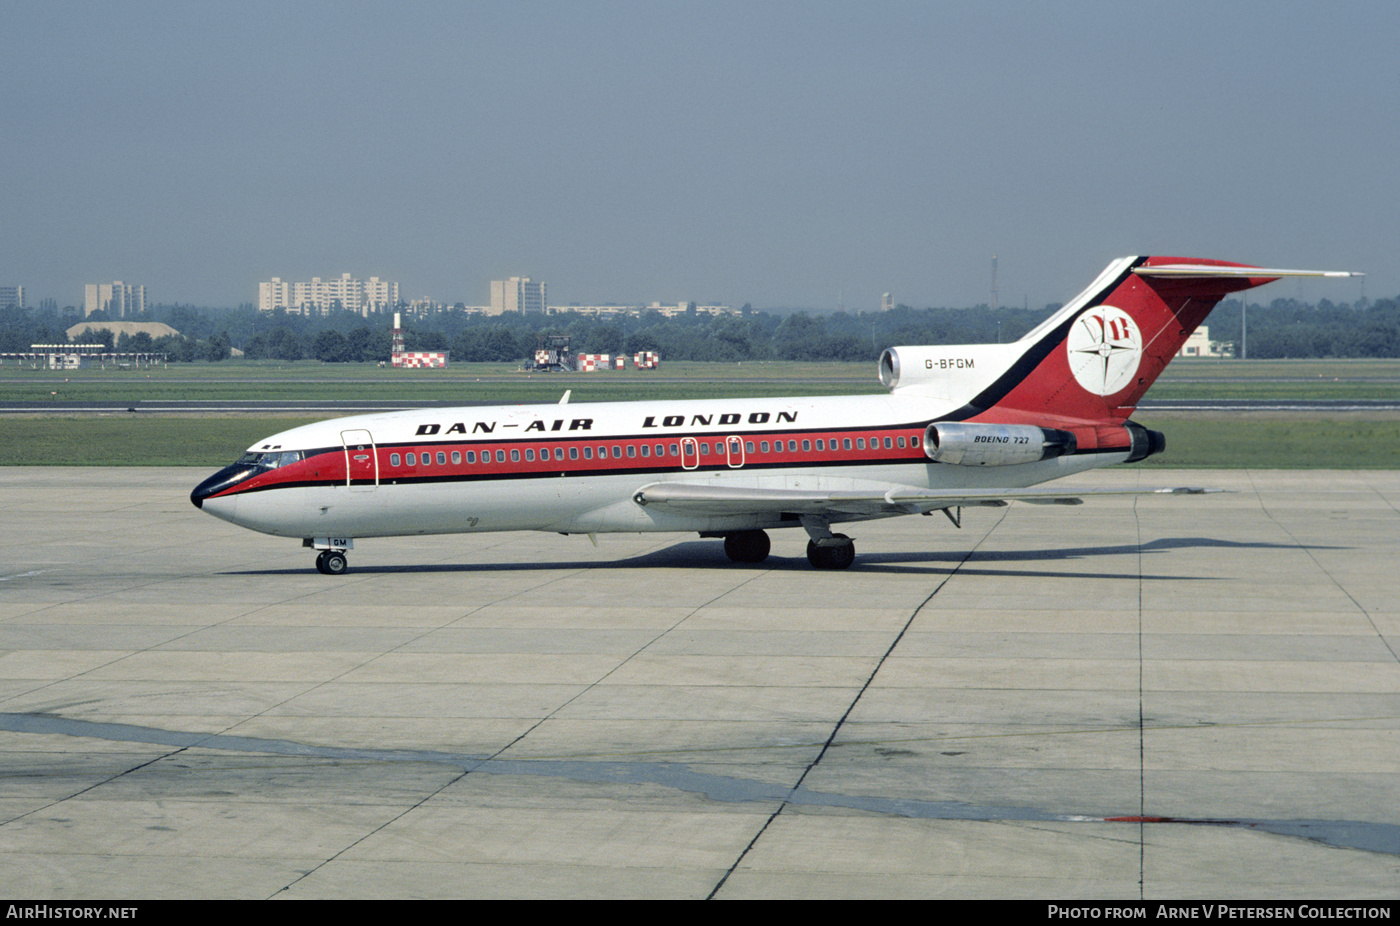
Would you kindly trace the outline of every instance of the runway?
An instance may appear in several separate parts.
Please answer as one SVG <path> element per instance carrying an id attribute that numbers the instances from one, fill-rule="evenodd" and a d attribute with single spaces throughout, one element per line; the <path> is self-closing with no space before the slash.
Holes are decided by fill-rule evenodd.
<path id="1" fill-rule="evenodd" d="M 800 532 L 773 532 L 774 555 L 760 567 L 729 564 L 716 541 L 681 534 L 574 537 L 520 533 L 357 542 L 345 577 L 322 577 L 297 543 L 246 532 L 196 511 L 187 496 L 205 469 L 0 468 L 0 892 L 24 898 L 770 897 L 1233 898 L 1394 898 L 1400 870 L 1400 472 L 1147 471 L 1124 467 L 1062 481 L 1060 486 L 1212 485 L 1233 494 L 1096 500 L 1074 509 L 1023 505 L 965 511 L 960 532 L 939 516 L 853 525 L 858 560 L 847 573 L 811 570 Z"/>

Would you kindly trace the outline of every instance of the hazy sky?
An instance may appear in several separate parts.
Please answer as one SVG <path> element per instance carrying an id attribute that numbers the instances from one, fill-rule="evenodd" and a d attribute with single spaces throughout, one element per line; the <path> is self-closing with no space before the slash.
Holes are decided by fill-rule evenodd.
<path id="1" fill-rule="evenodd" d="M 1073 297 L 1114 257 L 1138 252 L 1213 257 L 1272 266 L 1362 270 L 1370 299 L 1400 294 L 1400 6 L 1389 2 L 755 2 L 222 2 L 1 0 L 0 284 L 24 284 L 28 303 L 80 304 L 84 282 L 143 282 L 150 301 L 226 305 L 255 301 L 258 281 L 352 274 L 400 281 L 404 297 L 487 303 L 490 279 L 523 274 L 548 281 L 550 302 L 719 301 L 736 305 L 877 308 L 882 291 L 907 304 L 964 306 L 988 301 L 991 257 L 998 254 L 1000 302 L 1036 306 Z M 1356 300 L 1363 283 L 1279 282 L 1259 295 Z"/>

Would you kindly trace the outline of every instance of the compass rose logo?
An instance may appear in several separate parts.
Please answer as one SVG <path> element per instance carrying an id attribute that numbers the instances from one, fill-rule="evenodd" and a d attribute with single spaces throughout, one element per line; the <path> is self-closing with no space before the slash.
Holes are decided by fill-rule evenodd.
<path id="1" fill-rule="evenodd" d="M 1137 371 L 1142 353 L 1142 340 L 1140 331 L 1133 319 L 1121 309 L 1105 304 L 1088 309 L 1077 318 L 1069 332 L 1067 347 L 1070 369 L 1081 386 L 1089 392 L 1102 396 L 1115 394 L 1129 385 Z"/>

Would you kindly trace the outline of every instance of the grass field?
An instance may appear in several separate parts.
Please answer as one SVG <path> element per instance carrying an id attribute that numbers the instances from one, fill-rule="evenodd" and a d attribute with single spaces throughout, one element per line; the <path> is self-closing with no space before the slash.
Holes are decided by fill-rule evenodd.
<path id="1" fill-rule="evenodd" d="M 489 363 L 455 364 L 445 370 L 401 370 L 369 364 L 343 364 L 231 361 L 222 363 L 177 364 L 151 370 L 90 369 L 77 371 L 31 370 L 11 364 L 0 367 L 0 398 L 26 402 L 77 401 L 159 402 L 177 400 L 237 400 L 379 399 L 404 402 L 429 401 L 552 402 L 566 389 L 573 390 L 575 401 L 606 401 L 644 398 L 733 397 L 756 395 L 872 394 L 882 391 L 874 363 L 745 362 L 733 363 L 666 362 L 656 371 L 627 370 L 586 374 L 526 374 L 510 364 Z M 1249 361 L 1184 361 L 1173 363 L 1151 390 L 1153 399 L 1264 398 L 1285 400 L 1386 399 L 1400 395 L 1400 360 Z"/>
<path id="2" fill-rule="evenodd" d="M 574 403 L 609 400 L 880 393 L 872 364 L 815 363 L 665 364 L 661 370 L 583 375 L 524 374 L 499 364 L 458 364 L 446 371 L 408 371 L 356 365 L 227 362 L 216 364 L 182 364 L 155 371 L 89 370 L 68 373 L 0 368 L 0 399 L 33 402 L 33 412 L 0 417 L 0 465 L 186 465 L 216 467 L 233 461 L 243 449 L 269 434 L 332 415 L 277 416 L 260 413 L 209 416 L 120 412 L 85 415 L 43 410 L 44 403 L 55 400 L 148 403 L 177 400 L 381 399 L 409 404 L 428 401 L 553 402 L 568 388 Z M 1144 411 L 1135 419 L 1168 435 L 1168 451 L 1141 464 L 1165 467 L 1340 468 L 1400 468 L 1400 413 L 1365 414 L 1352 412 L 1169 413 Z M 1400 395 L 1400 361 L 1309 361 L 1235 362 L 1200 361 L 1175 363 L 1152 389 L 1152 398 L 1387 399 Z"/>
<path id="3" fill-rule="evenodd" d="M 1168 451 L 1138 465 L 1158 467 L 1380 469 L 1400 468 L 1400 412 L 1371 418 L 1355 414 L 1267 413 L 1162 413 L 1138 416 L 1135 420 L 1167 434 Z M 184 465 L 217 467 L 232 462 L 244 449 L 268 435 L 312 421 L 319 417 L 144 415 L 119 414 L 30 416 L 0 418 L 0 465 Z"/>

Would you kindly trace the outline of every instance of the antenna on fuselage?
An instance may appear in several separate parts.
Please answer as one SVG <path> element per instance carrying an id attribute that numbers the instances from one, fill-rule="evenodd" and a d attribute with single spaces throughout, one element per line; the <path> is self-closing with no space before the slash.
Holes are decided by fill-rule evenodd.
<path id="1" fill-rule="evenodd" d="M 563 405 L 568 404 L 569 399 L 571 394 L 571 389 L 564 392 L 558 404 Z"/>

